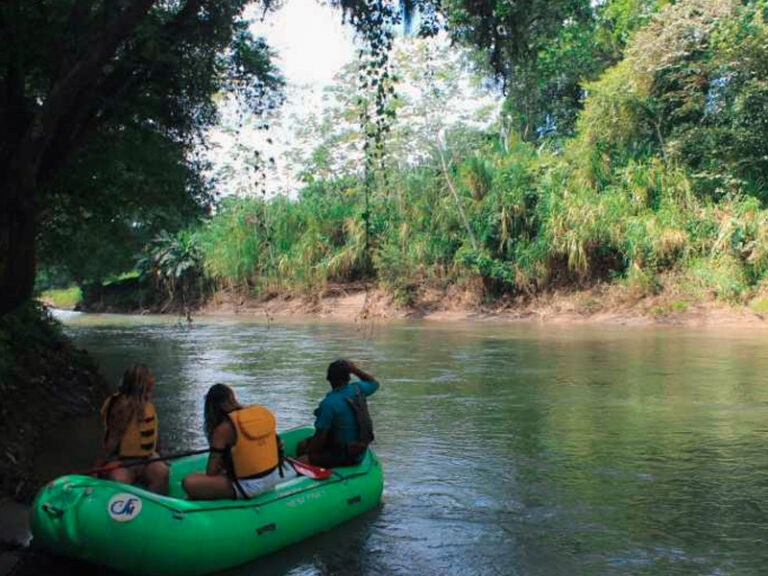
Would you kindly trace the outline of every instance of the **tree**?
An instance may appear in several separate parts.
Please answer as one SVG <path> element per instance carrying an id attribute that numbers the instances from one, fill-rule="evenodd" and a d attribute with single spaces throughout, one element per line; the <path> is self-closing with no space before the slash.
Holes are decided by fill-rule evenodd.
<path id="1" fill-rule="evenodd" d="M 396 92 L 388 109 L 395 115 L 386 138 L 388 171 L 414 166 L 431 158 L 438 134 L 462 125 L 485 129 L 498 119 L 501 97 L 496 89 L 475 71 L 469 60 L 467 49 L 450 45 L 449 39 L 443 35 L 433 38 L 397 38 L 390 56 L 392 76 Z M 324 92 L 325 105 L 320 116 L 296 117 L 293 123 L 296 128 L 289 138 L 295 145 L 290 156 L 293 165 L 301 168 L 307 181 L 328 180 L 340 175 L 360 177 L 360 168 L 363 162 L 363 133 L 358 121 L 360 108 L 371 104 L 355 90 L 360 67 L 357 62 L 344 67 Z"/>
<path id="2" fill-rule="evenodd" d="M 126 132 L 159 138 L 185 155 L 203 127 L 211 124 L 216 117 L 211 95 L 224 88 L 238 93 L 256 108 L 273 105 L 280 81 L 271 64 L 266 45 L 251 38 L 241 17 L 246 0 L 43 0 L 33 3 L 20 0 L 7 0 L 0 9 L 0 179 L 0 315 L 16 307 L 31 295 L 35 274 L 37 235 L 56 213 L 55 204 L 75 200 L 87 205 L 94 201 L 86 195 L 95 188 L 81 185 L 61 186 L 59 179 L 77 158 L 81 159 L 97 146 L 124 146 Z M 152 197 L 152 186 L 141 182 L 141 170 L 137 170 L 133 186 L 111 190 L 105 199 L 117 206 L 127 199 L 138 205 Z M 82 185 L 94 172 L 86 169 Z"/>
<path id="3" fill-rule="evenodd" d="M 491 70 L 502 80 L 507 99 L 506 114 L 513 122 L 514 129 L 530 141 L 552 136 L 564 137 L 571 135 L 584 97 L 583 84 L 598 77 L 601 72 L 619 60 L 632 31 L 645 22 L 664 0 L 612 0 L 608 2 L 596 2 L 592 0 L 532 0 L 524 2 L 472 0 L 445 0 L 442 10 L 446 17 L 448 30 L 455 39 L 475 48 L 486 58 Z"/>
<path id="4" fill-rule="evenodd" d="M 738 0 L 684 0 L 667 6 L 629 42 L 624 60 L 606 72 L 600 80 L 589 85 L 590 94 L 579 122 L 580 138 L 598 171 L 606 172 L 610 166 L 619 167 L 635 159 L 655 154 L 670 165 L 682 165 L 689 171 L 695 190 L 700 196 L 717 199 L 730 194 L 747 193 L 766 201 L 765 184 L 768 180 L 768 126 L 764 111 L 768 105 L 768 26 L 759 7 L 742 5 Z"/>
<path id="5" fill-rule="evenodd" d="M 199 172 L 198 164 L 190 159 L 184 146 L 155 131 L 125 124 L 123 129 L 95 135 L 84 148 L 73 153 L 65 168 L 44 191 L 45 205 L 40 215 L 37 256 L 39 267 L 47 269 L 64 268 L 68 273 L 68 282 L 74 281 L 78 284 L 95 283 L 133 269 L 144 246 L 163 230 L 177 230 L 197 220 L 210 200 L 209 188 Z"/>

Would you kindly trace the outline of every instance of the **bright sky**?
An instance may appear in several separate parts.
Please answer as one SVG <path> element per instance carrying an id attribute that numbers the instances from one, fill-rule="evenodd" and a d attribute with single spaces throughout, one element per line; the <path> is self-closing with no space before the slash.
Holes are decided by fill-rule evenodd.
<path id="1" fill-rule="evenodd" d="M 268 14 L 264 22 L 255 21 L 251 29 L 255 34 L 265 36 L 269 45 L 278 53 L 277 61 L 286 78 L 290 84 L 323 86 L 331 82 L 334 76 L 343 66 L 354 58 L 354 33 L 349 25 L 343 25 L 341 12 L 321 4 L 316 0 L 286 0 L 283 6 L 276 11 Z"/>
<path id="2" fill-rule="evenodd" d="M 313 116 L 320 117 L 328 103 L 323 98 L 325 88 L 333 83 L 334 77 L 357 56 L 352 25 L 342 23 L 342 12 L 316 0 L 284 0 L 281 6 L 261 19 L 262 11 L 252 8 L 246 15 L 252 20 L 251 30 L 255 35 L 264 37 L 275 53 L 275 61 L 286 81 L 284 105 L 269 120 L 269 131 L 259 130 L 259 118 L 243 118 L 240 110 L 235 106 L 225 104 L 222 108 L 222 124 L 209 132 L 207 156 L 214 164 L 214 173 L 224 175 L 219 179 L 218 192 L 223 195 L 238 194 L 255 194 L 261 190 L 252 167 L 247 166 L 257 150 L 261 159 L 274 159 L 264 184 L 267 195 L 281 193 L 293 196 L 300 187 L 298 167 L 291 163 L 287 153 L 296 146 L 295 136 L 297 129 Z M 474 108 L 485 103 L 467 94 L 467 106 Z"/>
<path id="3" fill-rule="evenodd" d="M 262 11 L 254 7 L 245 14 L 252 20 L 251 31 L 257 36 L 262 36 L 275 53 L 275 62 L 286 80 L 285 101 L 274 118 L 270 120 L 270 129 L 267 133 L 247 124 L 234 129 L 227 129 L 237 125 L 239 113 L 236 107 L 226 106 L 222 109 L 223 126 L 209 132 L 208 143 L 212 146 L 209 155 L 215 165 L 231 164 L 235 174 L 220 183 L 219 192 L 224 195 L 236 193 L 255 193 L 252 170 L 242 163 L 243 157 L 237 157 L 237 150 L 258 150 L 264 158 L 274 157 L 276 164 L 265 183 L 269 194 L 294 192 L 299 186 L 294 169 L 286 164 L 284 156 L 292 141 L 291 137 L 295 128 L 291 119 L 306 118 L 312 114 L 320 114 L 323 106 L 323 89 L 330 84 L 343 67 L 355 58 L 354 32 L 351 26 L 342 24 L 342 13 L 316 0 L 285 0 L 279 8 L 271 12 L 262 20 Z"/>

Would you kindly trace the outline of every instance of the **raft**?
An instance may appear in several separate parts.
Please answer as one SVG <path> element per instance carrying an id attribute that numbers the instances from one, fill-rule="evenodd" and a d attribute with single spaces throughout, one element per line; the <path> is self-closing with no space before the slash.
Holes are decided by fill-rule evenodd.
<path id="1" fill-rule="evenodd" d="M 81 475 L 63 476 L 46 485 L 35 498 L 30 514 L 31 528 L 35 544 L 55 554 L 72 557 L 128 574 L 165 576 L 206 574 L 250 562 L 264 555 L 341 524 L 379 505 L 383 487 L 382 467 L 375 454 L 370 449 L 360 465 L 335 469 L 334 476 L 323 481 L 300 476 L 286 480 L 273 490 L 246 501 L 241 500 L 185 501 L 181 481 L 187 474 L 205 469 L 208 455 L 202 454 L 174 461 L 171 465 L 169 496 L 160 496 L 137 487 Z M 301 427 L 281 433 L 287 455 L 294 455 L 299 440 L 313 434 L 313 427 Z"/>

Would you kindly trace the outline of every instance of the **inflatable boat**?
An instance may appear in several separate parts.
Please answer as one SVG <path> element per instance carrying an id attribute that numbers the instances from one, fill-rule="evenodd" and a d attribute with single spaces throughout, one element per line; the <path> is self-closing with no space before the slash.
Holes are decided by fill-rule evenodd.
<path id="1" fill-rule="evenodd" d="M 169 496 L 159 496 L 141 488 L 81 475 L 63 476 L 47 484 L 36 497 L 30 515 L 34 542 L 53 553 L 72 557 L 129 574 L 166 576 L 206 574 L 250 562 L 261 556 L 336 526 L 379 505 L 383 487 L 382 468 L 375 454 L 370 449 L 362 462 L 354 467 L 337 468 L 329 479 L 321 480 L 300 476 L 288 479 L 273 490 L 248 500 L 189 501 L 184 498 L 181 482 L 186 474 L 205 470 L 208 455 L 200 454 L 171 462 Z M 298 441 L 313 434 L 313 427 L 302 427 L 282 433 L 287 456 L 294 455 Z"/>

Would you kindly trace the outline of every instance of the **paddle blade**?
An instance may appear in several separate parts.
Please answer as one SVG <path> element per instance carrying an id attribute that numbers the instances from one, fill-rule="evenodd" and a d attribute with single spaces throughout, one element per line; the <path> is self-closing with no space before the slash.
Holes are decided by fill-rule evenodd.
<path id="1" fill-rule="evenodd" d="M 301 475 L 317 480 L 324 480 L 330 478 L 335 473 L 331 470 L 317 466 L 301 462 L 292 458 L 285 458 L 293 467 L 296 472 Z"/>

